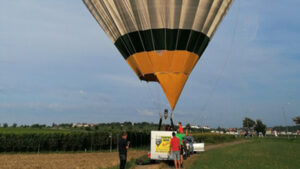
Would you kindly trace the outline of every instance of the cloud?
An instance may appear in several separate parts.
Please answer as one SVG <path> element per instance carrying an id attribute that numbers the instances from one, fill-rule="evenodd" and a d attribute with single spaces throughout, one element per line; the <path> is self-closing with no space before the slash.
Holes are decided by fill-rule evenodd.
<path id="1" fill-rule="evenodd" d="M 99 74 L 98 77 L 99 79 L 106 80 L 111 82 L 115 82 L 113 83 L 120 86 L 124 86 L 124 85 L 128 87 L 141 87 L 141 83 L 139 82 L 138 78 L 134 78 L 130 76 L 122 74 L 118 75 L 114 74 Z"/>
<path id="2" fill-rule="evenodd" d="M 145 109 L 141 110 L 137 109 L 135 110 L 140 114 L 138 115 L 145 116 L 151 116 L 151 117 L 155 115 L 155 113 L 153 111 Z"/>
<path id="3" fill-rule="evenodd" d="M 42 111 L 40 110 L 47 111 L 63 111 L 78 110 L 97 109 L 102 109 L 106 107 L 108 103 L 104 102 L 84 103 L 77 104 L 75 103 L 45 103 L 33 102 L 29 102 L 27 103 L 0 103 L 0 109 L 9 109 L 28 110 L 37 110 Z"/>
<path id="4" fill-rule="evenodd" d="M 85 91 L 81 90 L 79 91 L 80 95 L 84 98 L 87 98 L 88 96 L 88 95 Z"/>

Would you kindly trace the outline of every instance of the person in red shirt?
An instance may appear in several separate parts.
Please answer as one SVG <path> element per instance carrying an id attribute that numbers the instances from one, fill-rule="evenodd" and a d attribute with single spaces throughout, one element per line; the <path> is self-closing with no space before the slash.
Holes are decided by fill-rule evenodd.
<path id="1" fill-rule="evenodd" d="M 183 132 L 183 130 L 182 123 L 180 122 L 178 122 L 178 127 L 176 137 L 178 137 L 180 141 L 181 148 L 180 151 L 181 149 L 180 154 L 180 162 L 179 167 L 180 165 L 182 169 L 183 167 L 183 154 L 184 150 L 187 150 L 185 149 L 184 148 L 185 143 L 184 145 L 183 140 L 183 139 L 185 136 Z"/>
<path id="2" fill-rule="evenodd" d="M 175 132 L 173 132 L 172 135 L 173 136 L 170 143 L 170 153 L 172 153 L 172 156 L 174 160 L 174 163 L 175 169 L 178 169 L 176 168 L 180 167 L 180 152 L 179 154 L 181 146 L 180 145 L 180 141 L 176 136 Z M 177 166 L 178 164 L 178 167 Z"/>
<path id="3" fill-rule="evenodd" d="M 176 131 L 180 134 L 183 134 L 183 130 L 181 122 L 178 122 L 178 130 Z"/>

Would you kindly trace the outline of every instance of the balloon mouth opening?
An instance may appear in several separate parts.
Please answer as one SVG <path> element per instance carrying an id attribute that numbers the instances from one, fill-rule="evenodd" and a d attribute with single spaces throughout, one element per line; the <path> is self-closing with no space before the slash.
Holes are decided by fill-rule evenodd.
<path id="1" fill-rule="evenodd" d="M 147 82 L 158 82 L 157 76 L 156 75 L 151 73 L 152 74 L 147 74 L 141 75 L 140 74 L 139 79 Z"/>

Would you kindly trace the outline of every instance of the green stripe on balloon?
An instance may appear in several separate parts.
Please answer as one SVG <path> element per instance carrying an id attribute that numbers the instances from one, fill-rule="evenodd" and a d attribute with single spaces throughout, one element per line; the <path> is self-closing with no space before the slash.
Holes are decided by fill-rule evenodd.
<path id="1" fill-rule="evenodd" d="M 129 33 L 119 37 L 115 43 L 115 45 L 118 49 L 124 58 L 125 59 L 132 55 L 136 53 L 147 51 L 162 50 L 167 50 L 171 51 L 178 50 L 184 50 L 195 53 L 200 57 L 206 48 L 210 40 L 210 38 L 204 34 L 193 30 L 179 29 L 152 29 L 150 30 L 138 31 Z"/>

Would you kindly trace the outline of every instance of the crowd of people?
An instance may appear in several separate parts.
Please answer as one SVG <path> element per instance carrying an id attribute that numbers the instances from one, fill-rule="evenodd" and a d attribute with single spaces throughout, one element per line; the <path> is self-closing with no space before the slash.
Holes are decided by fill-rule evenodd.
<path id="1" fill-rule="evenodd" d="M 174 132 L 175 127 L 174 126 L 172 117 L 172 113 L 170 116 L 170 125 L 167 124 L 165 127 L 165 131 L 173 131 L 172 134 L 172 138 L 170 144 L 170 154 L 174 160 L 174 165 L 176 169 L 179 168 L 183 168 L 183 154 L 186 149 L 184 142 L 185 139 L 188 134 L 186 130 L 186 134 L 185 135 L 183 129 L 181 121 L 177 123 L 178 126 L 177 133 Z M 162 122 L 162 115 L 160 118 L 158 131 L 159 130 L 161 130 Z M 169 110 L 165 109 L 164 114 L 165 114 L 165 118 L 167 117 L 168 111 Z"/>
<path id="2" fill-rule="evenodd" d="M 172 138 L 170 144 L 170 153 L 173 159 L 174 159 L 174 163 L 175 169 L 179 168 L 183 168 L 183 154 L 184 148 L 183 139 L 185 136 L 184 132 L 183 134 L 183 129 L 181 123 L 180 121 L 178 124 L 178 129 L 176 135 L 174 131 L 172 134 Z"/>
<path id="3" fill-rule="evenodd" d="M 183 168 L 183 156 L 184 150 L 186 150 L 185 144 L 184 144 L 186 141 L 189 142 L 187 138 L 188 138 L 188 135 L 187 130 L 185 134 L 184 133 L 181 121 L 177 123 L 178 127 L 176 134 L 174 128 L 173 120 L 171 114 L 170 119 L 170 125 L 167 124 L 165 127 L 165 131 L 173 131 L 172 133 L 172 137 L 170 143 L 170 150 L 169 152 L 171 156 L 174 160 L 174 165 L 176 169 L 179 168 Z M 125 169 L 126 162 L 127 158 L 127 151 L 129 147 L 130 142 L 127 139 L 127 133 L 123 132 L 122 138 L 120 139 L 119 144 L 119 153 L 120 165 L 120 169 Z M 161 115 L 159 123 L 158 130 L 161 130 L 162 126 L 162 117 Z M 167 114 L 169 110 L 165 109 L 165 114 Z"/>

